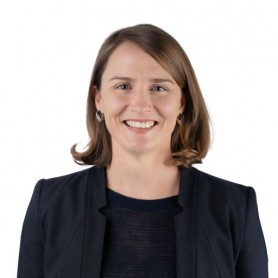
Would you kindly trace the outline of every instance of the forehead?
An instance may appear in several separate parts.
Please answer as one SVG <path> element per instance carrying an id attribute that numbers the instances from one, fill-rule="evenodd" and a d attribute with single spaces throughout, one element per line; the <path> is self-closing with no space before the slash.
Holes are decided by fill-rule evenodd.
<path id="1" fill-rule="evenodd" d="M 111 74 L 123 74 L 127 75 L 133 74 L 158 75 L 162 75 L 165 77 L 171 77 L 170 73 L 161 66 L 154 58 L 133 42 L 124 42 L 117 47 L 112 53 L 108 60 L 103 76 L 104 77 Z"/>

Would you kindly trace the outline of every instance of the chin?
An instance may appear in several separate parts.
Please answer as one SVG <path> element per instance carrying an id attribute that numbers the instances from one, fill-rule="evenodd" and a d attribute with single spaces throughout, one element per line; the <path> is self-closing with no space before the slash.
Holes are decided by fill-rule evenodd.
<path id="1" fill-rule="evenodd" d="M 149 143 L 145 142 L 133 142 L 131 143 L 127 144 L 129 145 L 124 146 L 124 149 L 128 150 L 128 152 L 139 153 L 137 154 L 141 153 L 145 153 L 150 152 L 153 148 Z"/>
<path id="2" fill-rule="evenodd" d="M 151 149 L 147 148 L 146 149 L 146 145 L 144 146 L 130 146 L 128 149 L 129 151 L 137 154 L 142 154 L 147 153 L 151 151 Z"/>

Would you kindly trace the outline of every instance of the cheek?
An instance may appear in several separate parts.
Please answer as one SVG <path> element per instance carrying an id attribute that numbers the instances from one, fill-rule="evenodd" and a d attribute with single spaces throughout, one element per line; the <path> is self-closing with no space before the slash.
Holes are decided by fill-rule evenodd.
<path id="1" fill-rule="evenodd" d="M 108 116 L 115 116 L 121 112 L 126 106 L 126 102 L 123 98 L 113 97 L 105 97 L 107 98 L 103 98 L 103 112 Z"/>
<path id="2" fill-rule="evenodd" d="M 163 116 L 168 118 L 170 119 L 172 118 L 174 122 L 175 121 L 177 117 L 180 112 L 180 110 L 181 104 L 179 100 L 175 99 L 166 99 L 160 103 L 161 111 L 163 114 Z"/>

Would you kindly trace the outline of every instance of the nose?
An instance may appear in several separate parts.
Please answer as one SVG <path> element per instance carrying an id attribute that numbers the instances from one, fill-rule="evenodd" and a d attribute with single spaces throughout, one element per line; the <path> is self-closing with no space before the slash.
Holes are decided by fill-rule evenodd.
<path id="1" fill-rule="evenodd" d="M 151 112 L 152 108 L 152 104 L 151 97 L 150 93 L 148 91 L 138 90 L 136 91 L 134 91 L 132 97 L 131 101 L 130 106 L 131 111 L 135 112 L 139 114 L 148 113 L 146 112 Z"/>

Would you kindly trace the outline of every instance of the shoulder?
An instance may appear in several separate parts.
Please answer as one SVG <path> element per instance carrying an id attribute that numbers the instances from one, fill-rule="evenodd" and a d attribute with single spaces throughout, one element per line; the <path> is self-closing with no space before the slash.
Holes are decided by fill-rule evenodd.
<path id="1" fill-rule="evenodd" d="M 201 171 L 193 167 L 184 170 L 186 174 L 187 180 L 191 180 L 192 187 L 191 192 L 196 192 L 191 196 L 195 196 L 196 205 L 197 209 L 201 216 L 201 218 L 206 217 L 221 218 L 224 222 L 227 216 L 236 219 L 240 219 L 240 222 L 244 221 L 244 216 L 245 216 L 249 201 L 256 202 L 256 197 L 254 189 L 252 187 L 233 182 Z M 183 180 L 184 185 L 186 188 L 186 179 Z"/>
<path id="2" fill-rule="evenodd" d="M 79 182 L 81 181 L 88 176 L 89 172 L 91 171 L 93 167 L 91 167 L 79 171 L 63 175 L 46 179 L 43 179 L 44 182 L 50 185 L 53 184 L 62 184 L 70 182 L 70 183 Z"/>
<path id="3" fill-rule="evenodd" d="M 94 172 L 97 171 L 95 167 L 92 167 L 76 172 L 64 175 L 47 179 L 43 179 L 39 180 L 35 188 L 35 192 L 39 195 L 39 199 L 41 206 L 45 206 L 52 205 L 56 203 L 60 203 L 67 202 L 67 200 L 73 201 L 76 200 L 84 200 L 86 197 L 87 190 L 90 179 Z"/>
<path id="4" fill-rule="evenodd" d="M 67 174 L 60 176 L 50 178 L 46 179 L 42 179 L 39 181 L 42 185 L 42 190 L 46 190 L 53 191 L 53 190 L 62 191 L 73 187 L 82 185 L 82 184 L 86 183 L 87 180 L 89 175 L 92 168 L 88 168 L 77 172 Z"/>
<path id="5" fill-rule="evenodd" d="M 206 194 L 210 194 L 213 199 L 221 199 L 226 201 L 231 200 L 237 203 L 238 202 L 242 203 L 242 202 L 246 201 L 248 196 L 250 192 L 254 192 L 253 188 L 249 186 L 237 183 L 221 178 L 212 175 L 201 171 L 195 168 L 194 169 L 195 173 L 198 180 L 198 189 L 200 194 L 204 193 Z"/>

